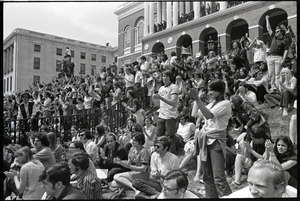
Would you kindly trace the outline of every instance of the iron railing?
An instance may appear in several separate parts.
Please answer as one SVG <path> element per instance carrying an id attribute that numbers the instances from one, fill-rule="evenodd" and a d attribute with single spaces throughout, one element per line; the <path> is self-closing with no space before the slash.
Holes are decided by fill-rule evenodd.
<path id="1" fill-rule="evenodd" d="M 117 134 L 118 133 L 118 129 L 126 125 L 128 113 L 121 103 L 127 100 L 124 97 L 123 99 L 104 111 L 100 111 L 98 110 L 86 112 L 83 114 L 64 116 L 60 116 L 44 117 L 28 119 L 12 119 L 4 121 L 4 130 L 6 134 L 10 134 L 15 143 L 24 144 L 23 140 L 27 141 L 27 132 L 34 132 L 39 130 L 42 125 L 46 125 L 52 128 L 52 129 L 57 135 L 60 139 L 62 143 L 71 140 L 71 134 L 70 130 L 72 125 L 75 125 L 79 128 L 85 128 L 89 129 L 93 133 L 95 133 L 95 129 L 98 124 L 104 119 L 107 125 L 110 127 L 111 131 Z M 150 99 L 145 92 L 144 88 L 140 88 L 139 90 L 136 90 L 135 95 L 141 105 L 141 107 L 147 111 L 150 107 Z"/>

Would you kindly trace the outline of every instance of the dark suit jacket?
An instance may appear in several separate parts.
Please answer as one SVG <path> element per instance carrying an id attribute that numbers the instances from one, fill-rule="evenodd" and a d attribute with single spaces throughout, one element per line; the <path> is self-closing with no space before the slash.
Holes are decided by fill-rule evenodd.
<path id="1" fill-rule="evenodd" d="M 28 102 L 29 115 L 31 116 L 27 117 L 25 109 L 25 106 L 23 102 L 20 106 L 20 107 L 22 115 L 24 119 L 31 118 L 31 117 L 33 111 L 33 107 L 34 103 L 32 102 Z"/>

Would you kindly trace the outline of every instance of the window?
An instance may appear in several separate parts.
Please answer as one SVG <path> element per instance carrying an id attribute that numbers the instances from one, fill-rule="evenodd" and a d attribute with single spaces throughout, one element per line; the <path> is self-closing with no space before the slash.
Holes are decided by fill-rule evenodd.
<path id="1" fill-rule="evenodd" d="M 34 85 L 40 83 L 40 76 L 38 76 L 34 75 L 33 78 L 33 83 Z"/>
<path id="2" fill-rule="evenodd" d="M 12 76 L 10 76 L 10 91 L 12 91 Z"/>
<path id="3" fill-rule="evenodd" d="M 6 84 L 6 80 L 4 78 L 3 83 L 3 92 L 5 92 L 6 88 L 5 89 Z"/>
<path id="4" fill-rule="evenodd" d="M 80 74 L 85 74 L 85 64 L 81 64 L 80 69 Z"/>
<path id="5" fill-rule="evenodd" d="M 61 72 L 61 61 L 60 60 L 56 60 L 56 72 Z"/>
<path id="6" fill-rule="evenodd" d="M 41 45 L 35 44 L 34 45 L 34 52 L 40 52 L 41 50 Z"/>
<path id="7" fill-rule="evenodd" d="M 131 45 L 131 30 L 130 26 L 128 26 L 125 28 L 124 35 L 124 49 L 127 48 L 129 48 Z"/>
<path id="8" fill-rule="evenodd" d="M 96 65 L 92 65 L 91 68 L 91 75 L 95 75 L 96 71 Z"/>
<path id="9" fill-rule="evenodd" d="M 84 53 L 86 52 L 81 52 L 81 59 L 85 59 L 86 54 Z"/>
<path id="10" fill-rule="evenodd" d="M 34 69 L 35 69 L 39 70 L 40 68 L 40 58 L 36 57 L 34 57 Z"/>
<path id="11" fill-rule="evenodd" d="M 106 63 L 106 56 L 101 56 L 101 59 L 102 63 Z"/>
<path id="12" fill-rule="evenodd" d="M 75 51 L 71 50 L 71 57 L 75 58 L 74 57 L 74 52 Z"/>
<path id="13" fill-rule="evenodd" d="M 91 54 L 91 59 L 92 61 L 96 61 L 96 54 Z"/>
<path id="14" fill-rule="evenodd" d="M 57 48 L 56 51 L 56 55 L 62 56 L 62 49 L 61 48 Z"/>
<path id="15" fill-rule="evenodd" d="M 141 44 L 141 38 L 143 37 L 144 33 L 143 34 L 144 30 L 144 22 L 141 20 L 140 20 L 137 25 L 137 26 L 135 30 L 135 45 Z"/>

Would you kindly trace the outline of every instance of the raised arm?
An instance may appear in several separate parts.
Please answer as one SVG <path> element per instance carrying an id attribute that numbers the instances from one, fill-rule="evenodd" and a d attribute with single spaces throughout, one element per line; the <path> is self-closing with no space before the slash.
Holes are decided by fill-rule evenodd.
<path id="1" fill-rule="evenodd" d="M 265 18 L 266 20 L 266 27 L 269 34 L 271 36 L 273 32 L 270 25 L 269 21 L 269 17 L 267 14 Z"/>

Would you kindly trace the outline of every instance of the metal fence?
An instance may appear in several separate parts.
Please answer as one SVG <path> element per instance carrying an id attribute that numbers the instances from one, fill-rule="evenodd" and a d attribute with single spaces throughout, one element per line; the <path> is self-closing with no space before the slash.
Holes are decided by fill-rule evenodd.
<path id="1" fill-rule="evenodd" d="M 49 126 L 60 138 L 61 142 L 65 142 L 71 140 L 71 134 L 70 130 L 72 125 L 75 125 L 79 128 L 85 128 L 89 129 L 93 134 L 97 125 L 104 119 L 106 123 L 110 128 L 112 132 L 117 133 L 118 129 L 126 125 L 128 114 L 127 110 L 122 106 L 122 102 L 126 101 L 126 98 L 123 99 L 104 111 L 94 110 L 87 112 L 83 114 L 66 116 L 61 116 L 43 117 L 30 119 L 12 119 L 4 121 L 4 132 L 13 136 L 14 143 L 24 144 L 27 140 L 26 136 L 31 132 L 35 132 L 39 130 L 44 125 Z M 135 96 L 138 100 L 141 105 L 142 109 L 148 110 L 150 106 L 150 99 L 145 92 L 144 88 L 139 88 L 141 89 L 135 91 Z"/>

